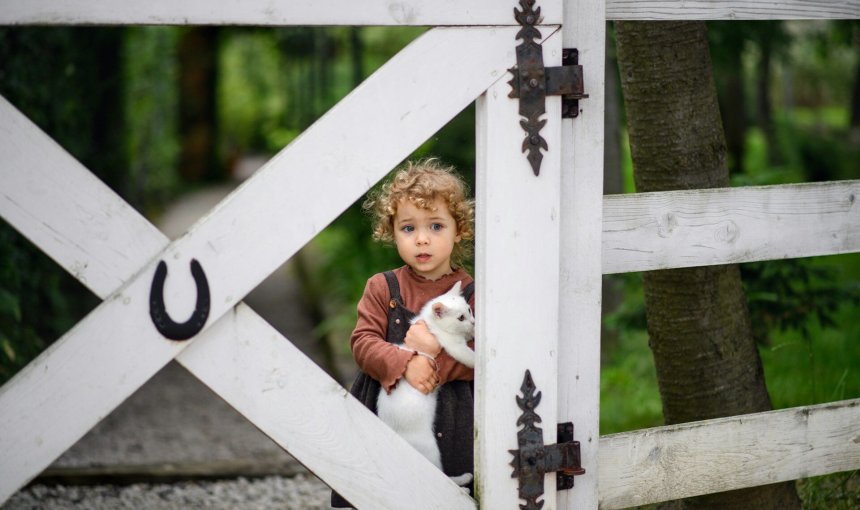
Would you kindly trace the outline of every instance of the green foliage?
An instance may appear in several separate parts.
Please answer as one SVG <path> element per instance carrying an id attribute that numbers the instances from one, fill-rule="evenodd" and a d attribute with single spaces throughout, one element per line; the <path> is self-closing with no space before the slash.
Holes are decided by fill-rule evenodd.
<path id="1" fill-rule="evenodd" d="M 127 29 L 123 54 L 125 80 L 124 101 L 126 105 L 126 124 L 128 128 L 125 139 L 129 165 L 125 180 L 129 203 L 145 213 L 155 213 L 171 198 L 177 193 L 180 183 L 176 170 L 179 156 L 178 130 L 176 113 L 178 105 L 176 47 L 179 31 L 174 27 L 135 27 Z"/>
<path id="2" fill-rule="evenodd" d="M 813 319 L 823 329 L 837 327 L 836 314 L 840 306 L 860 306 L 860 286 L 859 282 L 847 283 L 840 276 L 838 267 L 813 263 L 810 259 L 788 259 L 742 264 L 741 272 L 749 305 L 754 337 L 759 344 L 769 345 L 771 332 L 798 330 L 806 341 L 812 341 L 810 329 Z"/>
<path id="3" fill-rule="evenodd" d="M 38 354 L 51 342 L 63 334 L 90 308 L 95 305 L 95 299 L 87 294 L 54 262 L 46 257 L 5 223 L 0 223 L 0 282 L 0 384 L 6 381 Z"/>
<path id="4" fill-rule="evenodd" d="M 620 329 L 618 337 L 618 343 L 606 359 L 602 360 L 600 388 L 600 434 L 603 435 L 663 425 L 662 408 L 653 360 L 648 345 L 648 335 L 644 329 Z"/>
<path id="5" fill-rule="evenodd" d="M 808 510 L 855 510 L 860 507 L 860 470 L 855 470 L 802 480 L 798 484 L 798 492 L 803 502 L 803 509 Z"/>
<path id="6" fill-rule="evenodd" d="M 121 97 L 123 78 L 117 67 L 122 38 L 122 29 L 85 27 L 81 28 L 30 27 L 26 28 L 0 28 L 0 93 L 66 150 L 121 195 L 126 193 L 124 174 L 126 167 L 125 153 L 120 142 L 124 117 Z M 7 379 L 73 325 L 95 304 L 92 296 L 54 263 L 4 223 L 0 223 L 0 383 Z"/>

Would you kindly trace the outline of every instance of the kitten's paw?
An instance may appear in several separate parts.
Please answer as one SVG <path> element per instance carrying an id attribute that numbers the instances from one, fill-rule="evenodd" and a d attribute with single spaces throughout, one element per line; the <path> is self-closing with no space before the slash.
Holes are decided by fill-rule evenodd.
<path id="1" fill-rule="evenodd" d="M 451 477 L 451 480 L 455 482 L 459 486 L 464 486 L 470 483 L 473 479 L 473 475 L 470 473 L 466 473 L 458 476 Z M 468 493 L 468 489 L 467 490 Z"/>

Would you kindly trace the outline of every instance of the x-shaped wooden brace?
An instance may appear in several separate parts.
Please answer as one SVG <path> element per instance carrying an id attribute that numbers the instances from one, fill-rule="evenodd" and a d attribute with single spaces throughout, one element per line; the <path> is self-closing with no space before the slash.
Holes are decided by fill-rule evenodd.
<path id="1" fill-rule="evenodd" d="M 0 215 L 105 301 L 0 390 L 0 502 L 4 500 L 44 469 L 162 367 L 174 358 L 309 468 L 358 506 L 411 504 L 418 509 L 447 493 L 457 508 L 474 508 L 474 503 L 369 412 L 248 307 L 239 300 L 427 138 L 504 75 L 513 60 L 513 28 L 433 29 L 401 52 L 181 237 L 172 243 L 6 102 L 0 99 Z M 151 322 L 147 299 L 156 266 L 163 259 L 172 268 L 171 277 L 182 281 L 174 295 L 194 296 L 187 270 L 191 258 L 198 259 L 207 272 L 212 296 L 210 314 L 204 331 L 186 343 L 163 339 Z"/>

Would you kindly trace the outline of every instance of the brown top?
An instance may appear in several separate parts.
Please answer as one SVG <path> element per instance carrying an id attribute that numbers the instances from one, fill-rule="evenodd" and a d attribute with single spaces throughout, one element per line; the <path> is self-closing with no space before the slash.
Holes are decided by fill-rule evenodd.
<path id="1" fill-rule="evenodd" d="M 368 280 L 362 297 L 357 306 L 358 316 L 356 325 L 350 340 L 354 358 L 361 370 L 378 381 L 387 392 L 391 391 L 400 377 L 405 373 L 407 363 L 415 353 L 401 349 L 385 340 L 387 330 L 390 293 L 383 273 L 378 273 Z M 404 306 L 417 314 L 427 301 L 448 291 L 458 281 L 462 281 L 462 286 L 468 285 L 473 280 L 464 270 L 458 269 L 436 280 L 429 280 L 415 273 L 407 265 L 393 271 L 398 281 Z M 475 371 L 453 359 L 443 350 L 436 359 L 439 369 L 440 384 L 454 380 L 473 380 Z M 474 311 L 474 294 L 469 302 Z"/>

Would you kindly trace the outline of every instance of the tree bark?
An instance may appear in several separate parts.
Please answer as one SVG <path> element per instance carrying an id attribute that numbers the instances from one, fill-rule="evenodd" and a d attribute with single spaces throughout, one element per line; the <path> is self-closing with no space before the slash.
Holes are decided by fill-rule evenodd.
<path id="1" fill-rule="evenodd" d="M 636 185 L 639 192 L 681 189 L 697 189 L 729 186 L 727 152 L 718 105 L 704 22 L 617 22 L 616 27 L 619 67 L 626 108 Z M 643 274 L 649 339 L 654 358 L 666 424 L 771 410 L 760 359 L 752 335 L 747 305 L 737 265 L 654 271 Z M 801 508 L 793 483 L 785 483 L 709 495 L 672 503 L 672 509 Z M 672 212 L 665 217 L 671 231 Z"/>

